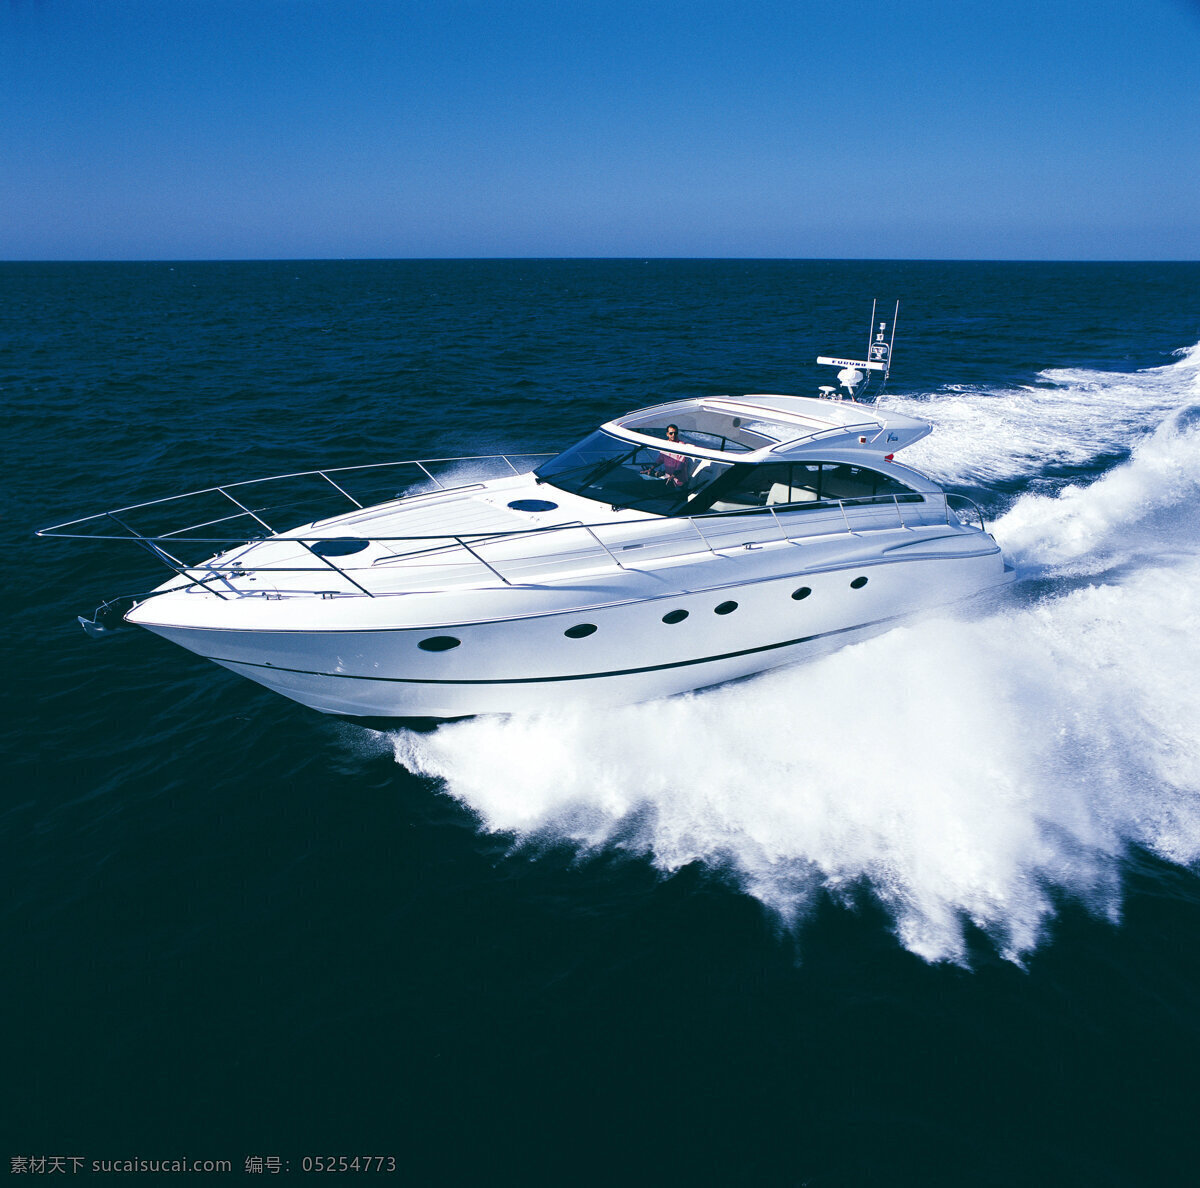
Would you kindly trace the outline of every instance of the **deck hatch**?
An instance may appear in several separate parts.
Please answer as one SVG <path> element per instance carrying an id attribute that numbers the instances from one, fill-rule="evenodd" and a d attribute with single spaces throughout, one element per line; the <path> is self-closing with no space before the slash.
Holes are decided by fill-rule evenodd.
<path id="1" fill-rule="evenodd" d="M 348 556 L 362 551 L 369 547 L 370 542 L 366 539 L 356 538 L 327 538 L 315 541 L 309 546 L 312 552 L 321 557 L 339 557 Z"/>
<path id="2" fill-rule="evenodd" d="M 559 505 L 552 501 L 540 499 L 518 499 L 509 502 L 507 506 L 511 509 L 524 512 L 542 512 L 556 510 Z"/>

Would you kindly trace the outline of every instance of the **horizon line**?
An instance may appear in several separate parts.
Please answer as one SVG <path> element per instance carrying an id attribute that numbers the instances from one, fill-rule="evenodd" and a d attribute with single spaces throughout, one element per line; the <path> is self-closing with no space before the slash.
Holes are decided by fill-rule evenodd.
<path id="1" fill-rule="evenodd" d="M 632 255 L 502 255 L 382 256 L 282 256 L 276 257 L 170 256 L 154 257 L 2 258 L 0 265 L 41 264 L 246 264 L 464 262 L 624 262 L 851 263 L 1074 264 L 1197 264 L 1200 258 L 1142 258 L 974 257 L 929 256 L 925 257 L 787 256 L 661 256 L 636 254 Z"/>

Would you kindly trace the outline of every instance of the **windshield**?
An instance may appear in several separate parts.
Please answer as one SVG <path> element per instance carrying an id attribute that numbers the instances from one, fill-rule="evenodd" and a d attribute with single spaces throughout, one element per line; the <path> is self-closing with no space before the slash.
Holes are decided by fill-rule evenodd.
<path id="1" fill-rule="evenodd" d="M 570 493 L 611 505 L 615 509 L 630 508 L 660 515 L 683 514 L 710 483 L 730 468 L 726 464 L 667 449 L 636 445 L 598 430 L 534 471 L 538 481 Z M 664 439 L 664 447 L 673 444 Z"/>

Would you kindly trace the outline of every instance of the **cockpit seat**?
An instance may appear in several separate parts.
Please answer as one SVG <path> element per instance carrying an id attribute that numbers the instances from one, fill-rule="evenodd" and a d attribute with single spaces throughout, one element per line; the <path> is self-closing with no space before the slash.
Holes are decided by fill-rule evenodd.
<path id="1" fill-rule="evenodd" d="M 766 502 L 768 506 L 776 504 L 781 504 L 812 501 L 817 499 L 816 492 L 808 488 L 791 486 L 785 483 L 774 483 L 770 488 Z"/>

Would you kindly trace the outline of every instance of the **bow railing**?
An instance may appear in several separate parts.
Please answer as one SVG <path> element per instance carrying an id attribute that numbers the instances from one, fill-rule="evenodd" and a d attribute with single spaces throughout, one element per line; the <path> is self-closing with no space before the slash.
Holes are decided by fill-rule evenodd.
<path id="1" fill-rule="evenodd" d="M 222 597 L 367 596 L 405 592 L 404 577 L 443 582 L 478 581 L 484 571 L 505 585 L 524 584 L 597 563 L 622 569 L 702 552 L 716 555 L 781 542 L 803 545 L 817 536 L 966 521 L 960 511 L 986 532 L 982 511 L 970 498 L 956 494 L 908 493 L 772 505 L 675 517 L 645 516 L 589 523 L 580 521 L 503 530 L 392 535 L 367 531 L 353 538 L 355 510 L 374 519 L 383 504 L 407 498 L 465 492 L 500 474 L 525 475 L 531 462 L 552 454 L 506 454 L 396 462 L 298 472 L 225 484 L 123 507 L 39 529 L 38 537 L 134 542 L 189 583 Z M 319 574 L 345 582 L 331 589 L 318 583 L 280 589 L 251 589 L 237 579 L 266 574 Z M 268 538 L 272 544 L 296 544 L 304 562 L 255 561 L 254 548 Z M 337 517 L 336 532 L 279 530 L 275 524 L 300 522 L 313 527 Z M 277 498 L 275 490 L 298 482 L 314 488 Z M 309 514 L 332 497 L 338 503 L 336 513 Z M 330 542 L 355 544 L 349 555 L 340 555 Z M 412 481 L 398 488 L 396 476 L 411 467 Z M 170 527 L 186 507 L 185 526 Z"/>

